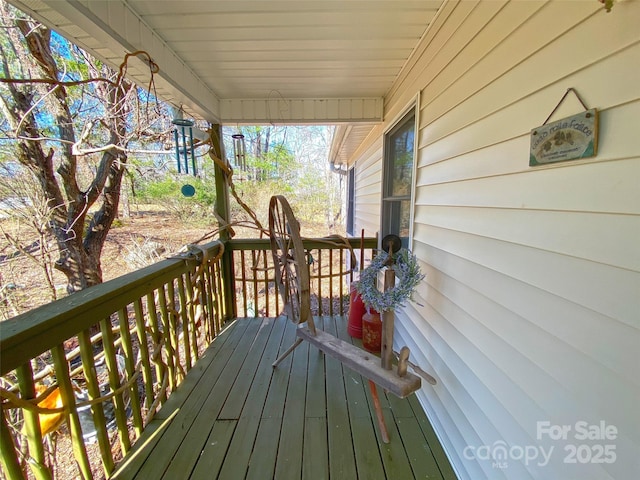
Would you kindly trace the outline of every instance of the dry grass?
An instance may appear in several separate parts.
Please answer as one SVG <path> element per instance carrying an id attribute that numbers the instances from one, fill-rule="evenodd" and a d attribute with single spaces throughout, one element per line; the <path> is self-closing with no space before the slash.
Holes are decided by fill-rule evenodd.
<path id="1" fill-rule="evenodd" d="M 102 258 L 103 280 L 106 281 L 142 267 L 141 257 L 144 251 L 148 252 L 147 264 L 165 258 L 179 251 L 182 246 L 194 241 L 213 229 L 214 225 L 198 225 L 181 222 L 166 212 L 147 210 L 141 210 L 126 219 L 120 219 L 110 231 L 104 247 Z M 19 253 L 4 237 L 0 235 L 0 299 L 5 299 L 0 308 L 0 318 L 6 319 L 52 301 L 53 296 L 45 281 L 43 272 L 36 262 Z M 29 245 L 36 241 L 36 237 L 30 238 L 27 230 L 11 219 L 0 219 L 0 226 L 3 230 L 20 239 L 24 245 Z M 65 295 L 66 279 L 60 272 L 54 271 L 53 280 L 58 298 Z M 152 251 L 148 250 L 150 245 L 156 248 Z"/>

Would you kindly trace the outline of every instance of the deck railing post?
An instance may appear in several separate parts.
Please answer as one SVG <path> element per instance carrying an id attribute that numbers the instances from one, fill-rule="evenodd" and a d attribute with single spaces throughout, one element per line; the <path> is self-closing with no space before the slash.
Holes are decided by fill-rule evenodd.
<path id="1" fill-rule="evenodd" d="M 231 238 L 228 229 L 224 228 L 230 223 L 229 193 L 229 189 L 227 181 L 227 172 L 216 162 L 214 167 L 216 191 L 216 209 L 220 231 L 219 236 L 221 241 L 228 247 L 227 241 Z M 226 248 L 221 259 L 221 271 L 224 291 L 222 297 L 224 301 L 223 310 L 223 321 L 227 321 L 237 316 L 236 306 L 234 273 L 232 251 Z M 219 159 L 224 160 L 224 146 L 222 140 L 222 129 L 220 125 L 216 124 L 211 126 L 211 147 L 214 155 Z"/>

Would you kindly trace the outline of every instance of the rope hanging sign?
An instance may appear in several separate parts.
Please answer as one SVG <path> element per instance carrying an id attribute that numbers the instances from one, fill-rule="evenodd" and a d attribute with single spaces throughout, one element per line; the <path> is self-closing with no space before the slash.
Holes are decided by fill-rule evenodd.
<path id="1" fill-rule="evenodd" d="M 534 166 L 592 157 L 597 154 L 598 134 L 598 109 L 589 109 L 580 97 L 575 89 L 569 88 L 545 121 L 542 126 L 535 128 L 531 131 L 530 156 L 529 166 Z M 581 113 L 550 123 L 548 121 L 567 97 L 569 93 L 573 93 L 577 98 L 584 109 Z"/>

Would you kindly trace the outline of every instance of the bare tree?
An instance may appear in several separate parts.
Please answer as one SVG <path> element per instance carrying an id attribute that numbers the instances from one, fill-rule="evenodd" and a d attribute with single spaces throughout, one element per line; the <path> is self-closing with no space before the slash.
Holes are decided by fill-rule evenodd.
<path id="1" fill-rule="evenodd" d="M 55 52 L 62 39 L 43 26 L 0 1 L 0 12 L 4 21 L 10 23 L 0 30 L 0 56 L 3 77 L 0 81 L 0 107 L 5 117 L 2 126 L 6 138 L 12 139 L 15 159 L 33 174 L 51 212 L 47 227 L 55 241 L 57 252 L 55 267 L 66 276 L 68 293 L 73 292 L 102 282 L 101 254 L 105 240 L 113 221 L 117 217 L 121 186 L 127 164 L 129 143 L 146 133 L 139 128 L 141 117 L 150 113 L 141 107 L 146 100 L 135 85 L 125 79 L 126 57 L 118 73 L 74 47 Z M 147 58 L 154 74 L 154 63 Z"/>
<path id="2" fill-rule="evenodd" d="M 9 231 L 0 225 L 0 233 L 14 250 L 0 256 L 0 265 L 11 262 L 13 258 L 19 255 L 26 257 L 41 271 L 51 300 L 55 300 L 57 296 L 54 280 L 53 270 L 55 264 L 53 257 L 51 231 L 48 227 L 53 211 L 49 206 L 48 201 L 43 195 L 30 172 L 14 173 L 2 165 L 0 169 L 0 196 L 6 209 L 2 216 L 11 217 L 15 226 L 15 231 Z"/>

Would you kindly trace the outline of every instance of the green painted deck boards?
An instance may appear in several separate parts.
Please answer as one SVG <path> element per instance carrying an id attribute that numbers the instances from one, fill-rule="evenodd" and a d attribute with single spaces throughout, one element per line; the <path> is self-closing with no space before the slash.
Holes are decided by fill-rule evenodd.
<path id="1" fill-rule="evenodd" d="M 283 318 L 238 319 L 217 338 L 165 405 L 112 477 L 119 479 L 248 479 L 315 480 L 432 479 L 455 480 L 455 476 L 431 428 L 414 395 L 402 400 L 378 390 L 391 440 L 387 446 L 381 442 L 367 380 L 304 342 L 274 370 L 270 363 L 295 340 L 295 326 Z M 350 342 L 343 317 L 323 317 L 316 320 L 318 328 Z"/>

